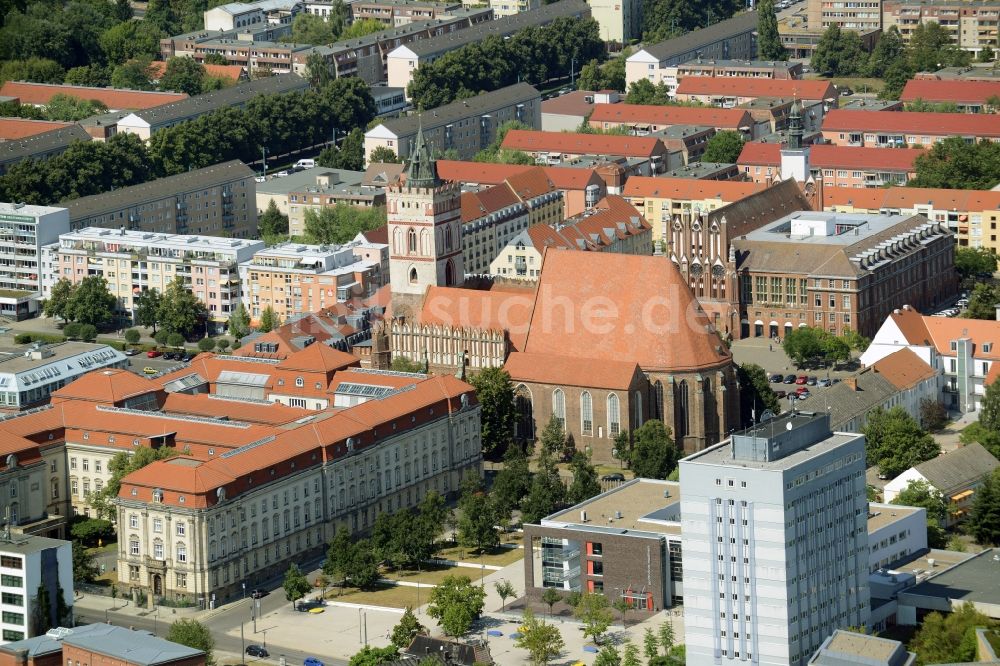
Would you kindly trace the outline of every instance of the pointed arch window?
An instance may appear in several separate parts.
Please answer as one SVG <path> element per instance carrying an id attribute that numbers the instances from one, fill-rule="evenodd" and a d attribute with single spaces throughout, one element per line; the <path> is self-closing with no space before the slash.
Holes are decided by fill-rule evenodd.
<path id="1" fill-rule="evenodd" d="M 563 391 L 557 388 L 553 391 L 552 408 L 552 418 L 557 419 L 561 426 L 565 427 L 565 395 Z"/>
<path id="2" fill-rule="evenodd" d="M 583 435 L 593 435 L 593 410 L 592 397 L 589 391 L 584 391 L 581 395 L 581 404 L 580 408 L 581 414 L 581 429 Z"/>
<path id="3" fill-rule="evenodd" d="M 607 405 L 609 436 L 613 438 L 619 434 L 621 429 L 620 418 L 620 404 L 618 396 L 614 393 L 608 394 Z"/>

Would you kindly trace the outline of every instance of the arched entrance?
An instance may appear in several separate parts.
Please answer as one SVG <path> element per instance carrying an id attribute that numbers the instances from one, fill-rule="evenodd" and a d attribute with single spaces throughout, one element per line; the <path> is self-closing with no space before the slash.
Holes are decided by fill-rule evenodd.
<path id="1" fill-rule="evenodd" d="M 515 435 L 519 441 L 528 442 L 533 441 L 535 437 L 532 398 L 529 390 L 522 384 L 517 387 L 515 394 L 515 406 L 516 412 Z"/>
<path id="2" fill-rule="evenodd" d="M 455 285 L 454 266 L 453 262 L 449 259 L 446 263 L 445 268 L 445 286 L 451 286 Z"/>
<path id="3" fill-rule="evenodd" d="M 787 337 L 793 330 L 793 324 L 788 322 L 787 321 L 784 325 L 784 335 Z"/>
<path id="4" fill-rule="evenodd" d="M 769 336 L 772 338 L 776 338 L 779 334 L 779 327 L 777 321 L 771 321 L 769 325 Z"/>
<path id="5" fill-rule="evenodd" d="M 754 324 L 754 337 L 763 337 L 764 333 L 764 323 L 760 320 L 756 320 Z"/>
<path id="6" fill-rule="evenodd" d="M 750 333 L 750 325 L 748 319 L 742 319 L 740 323 L 740 335 L 741 339 L 749 337 Z"/>
<path id="7" fill-rule="evenodd" d="M 153 592 L 154 596 L 163 596 L 163 591 L 162 576 L 159 574 L 154 574 L 152 578 L 152 584 Z"/>

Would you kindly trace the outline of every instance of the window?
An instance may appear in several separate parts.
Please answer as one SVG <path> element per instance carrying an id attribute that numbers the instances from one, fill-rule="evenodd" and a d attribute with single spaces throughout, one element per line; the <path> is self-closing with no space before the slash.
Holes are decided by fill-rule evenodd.
<path id="1" fill-rule="evenodd" d="M 4 592 L 2 595 L 2 603 L 6 605 L 10 605 L 21 606 L 24 604 L 24 596 L 19 594 L 8 593 Z"/>
<path id="2" fill-rule="evenodd" d="M 296 388 L 297 387 L 303 387 L 304 385 L 304 381 L 302 377 L 297 377 L 295 381 Z"/>
<path id="3" fill-rule="evenodd" d="M 163 522 L 161 518 L 153 518 L 153 533 L 162 533 L 163 529 Z"/>
<path id="4" fill-rule="evenodd" d="M 129 546 L 129 552 L 131 556 L 138 556 L 140 553 L 140 548 L 138 538 L 130 539 Z"/>
<path id="5" fill-rule="evenodd" d="M 557 388 L 553 391 L 552 408 L 552 418 L 557 419 L 560 424 L 564 426 L 565 422 L 565 396 L 563 391 Z"/>
<path id="6" fill-rule="evenodd" d="M 620 432 L 620 407 L 619 400 L 616 394 L 612 393 L 608 397 L 607 402 L 609 433 L 609 437 L 616 437 Z"/>
<path id="7" fill-rule="evenodd" d="M 176 557 L 178 562 L 184 563 L 187 562 L 187 550 L 185 544 L 182 543 L 177 545 L 177 553 Z"/>
<path id="8" fill-rule="evenodd" d="M 84 472 L 89 471 L 89 460 L 85 458 L 83 459 L 82 460 L 82 468 Z"/>
<path id="9" fill-rule="evenodd" d="M 163 542 L 159 540 L 155 540 L 153 547 L 153 555 L 154 559 L 160 560 L 164 560 L 164 551 Z"/>
<path id="10" fill-rule="evenodd" d="M 186 530 L 186 524 L 183 522 L 177 522 L 176 525 L 176 536 L 185 536 Z"/>
<path id="11" fill-rule="evenodd" d="M 176 586 L 179 588 L 186 588 L 186 573 L 176 573 Z"/>
<path id="12" fill-rule="evenodd" d="M 588 391 L 584 391 L 581 395 L 581 411 L 582 431 L 584 435 L 592 435 L 593 427 L 593 418 L 592 399 L 591 395 Z"/>
<path id="13" fill-rule="evenodd" d="M 11 569 L 22 569 L 23 565 L 21 558 L 5 555 L 0 557 L 0 567 Z"/>
<path id="14" fill-rule="evenodd" d="M 24 613 L 18 613 L 3 611 L 2 616 L 2 621 L 7 624 L 24 625 Z"/>
<path id="15" fill-rule="evenodd" d="M 129 518 L 130 528 L 138 528 L 139 524 L 138 515 L 136 514 L 130 514 Z"/>
<path id="16" fill-rule="evenodd" d="M 16 587 L 20 588 L 23 587 L 23 578 L 19 576 L 15 576 L 3 574 L 4 575 L 0 575 L 0 585 L 7 587 Z"/>

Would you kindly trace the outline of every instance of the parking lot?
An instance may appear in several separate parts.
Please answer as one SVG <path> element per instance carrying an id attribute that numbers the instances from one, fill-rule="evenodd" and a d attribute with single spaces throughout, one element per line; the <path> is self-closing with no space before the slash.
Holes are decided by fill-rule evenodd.
<path id="1" fill-rule="evenodd" d="M 154 358 L 149 358 L 145 352 L 141 352 L 140 354 L 129 357 L 129 370 L 139 375 L 154 374 L 143 372 L 147 367 L 160 372 L 187 364 L 181 361 L 165 359 L 162 355 Z"/>

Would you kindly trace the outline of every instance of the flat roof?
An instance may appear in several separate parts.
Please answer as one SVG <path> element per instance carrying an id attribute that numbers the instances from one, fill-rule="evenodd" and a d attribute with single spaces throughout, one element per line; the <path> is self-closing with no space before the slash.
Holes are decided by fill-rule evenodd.
<path id="1" fill-rule="evenodd" d="M 800 449 L 776 460 L 770 461 L 751 460 L 744 458 L 734 459 L 732 452 L 732 440 L 728 439 L 714 446 L 686 457 L 681 461 L 691 464 L 698 464 L 717 465 L 727 467 L 740 467 L 764 470 L 782 471 L 796 466 L 863 436 L 855 433 L 834 432 L 824 440 L 804 446 Z M 772 419 L 776 424 L 779 419 Z"/>
<path id="2" fill-rule="evenodd" d="M 256 194 L 271 195 L 286 195 L 294 191 L 300 191 L 308 187 L 317 185 L 317 177 L 328 175 L 334 175 L 340 180 L 336 185 L 353 186 L 361 185 L 365 172 L 317 166 L 299 171 L 283 177 L 271 177 L 262 183 L 256 183 Z"/>
<path id="3" fill-rule="evenodd" d="M 7 542 L 0 541 L 0 552 L 5 553 L 28 554 L 51 548 L 57 548 L 62 546 L 71 545 L 72 542 L 40 536 L 26 535 L 24 536 L 12 535 L 11 541 Z"/>
<path id="4" fill-rule="evenodd" d="M 640 478 L 625 483 L 567 509 L 544 518 L 542 524 L 560 523 L 589 529 L 599 528 L 617 531 L 632 530 L 669 534 L 680 534 L 679 507 L 681 496 L 679 483 L 675 482 Z M 581 510 L 587 513 L 586 523 L 581 518 Z M 678 516 L 675 522 L 663 513 Z M 615 517 L 620 512 L 621 518 Z M 670 511 L 664 512 L 669 507 Z"/>
<path id="5" fill-rule="evenodd" d="M 943 550 L 930 550 L 918 557 L 908 561 L 904 564 L 900 564 L 892 567 L 893 571 L 905 572 L 915 575 L 919 583 L 934 574 L 976 556 L 974 554 Z"/>
<path id="6" fill-rule="evenodd" d="M 837 630 L 826 644 L 824 651 L 835 652 L 839 655 L 848 655 L 866 658 L 865 664 L 872 659 L 887 663 L 889 659 L 896 655 L 900 648 L 900 643 L 896 641 L 862 634 L 844 630 Z"/>
<path id="7" fill-rule="evenodd" d="M 904 591 L 905 594 L 919 595 L 947 599 L 995 604 L 1000 603 L 1000 550 L 988 549 L 981 553 L 957 564 Z"/>
<path id="8" fill-rule="evenodd" d="M 818 211 L 798 211 L 749 233 L 744 237 L 748 241 L 761 241 L 793 244 L 830 245 L 848 246 L 857 244 L 865 238 L 887 231 L 896 225 L 911 219 L 912 215 L 898 215 L 852 214 Z M 830 235 L 814 234 L 791 235 L 790 228 L 792 220 L 812 221 L 824 223 L 832 223 L 844 231 Z"/>
<path id="9" fill-rule="evenodd" d="M 38 217 L 62 211 L 67 209 L 60 207 L 45 206 L 26 204 L 17 204 L 6 202 L 0 202 L 0 214 L 7 215 L 21 215 L 29 217 Z"/>
<path id="10" fill-rule="evenodd" d="M 265 247 L 263 241 L 225 237 L 190 234 L 172 234 L 94 227 L 87 227 L 60 235 L 60 246 L 64 241 L 85 242 L 125 243 L 132 247 L 143 245 L 187 251 L 219 252 L 232 251 L 260 246 L 261 250 Z M 128 252 L 126 249 L 118 252 Z M 61 249 L 74 249 L 63 247 Z"/>
<path id="11" fill-rule="evenodd" d="M 868 533 L 870 534 L 887 526 L 900 521 L 912 515 L 925 510 L 920 508 L 889 504 L 877 503 L 870 503 L 867 523 Z"/>
<path id="12" fill-rule="evenodd" d="M 701 162 L 693 162 L 688 164 L 658 175 L 663 178 L 673 177 L 678 178 L 701 179 L 706 176 L 725 172 L 737 169 L 737 165 L 729 163 Z"/>

